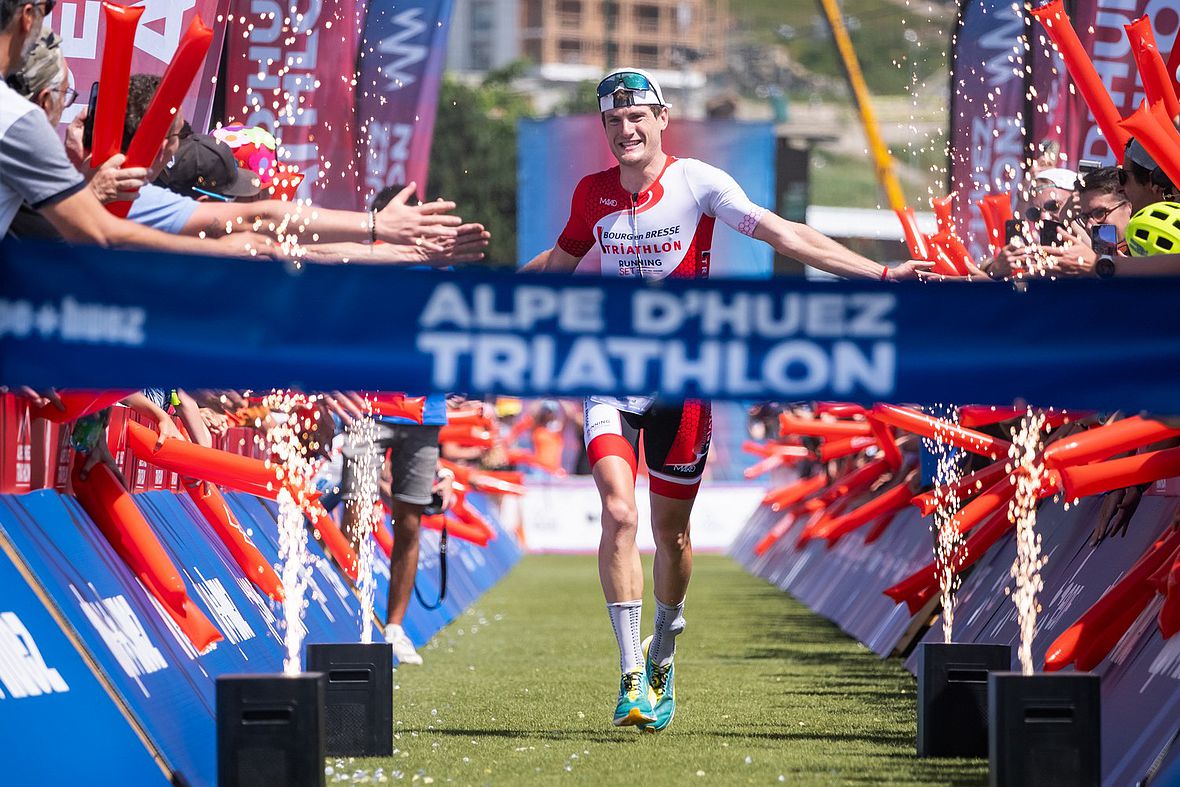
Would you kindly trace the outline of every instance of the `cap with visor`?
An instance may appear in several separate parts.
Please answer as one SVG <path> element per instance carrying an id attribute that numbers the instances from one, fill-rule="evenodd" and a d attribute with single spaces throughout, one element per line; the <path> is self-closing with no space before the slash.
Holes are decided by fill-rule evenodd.
<path id="1" fill-rule="evenodd" d="M 620 68 L 611 72 L 600 81 L 597 90 L 600 112 L 604 112 L 617 108 L 632 106 L 648 105 L 668 107 L 658 82 L 646 70 L 635 68 Z"/>

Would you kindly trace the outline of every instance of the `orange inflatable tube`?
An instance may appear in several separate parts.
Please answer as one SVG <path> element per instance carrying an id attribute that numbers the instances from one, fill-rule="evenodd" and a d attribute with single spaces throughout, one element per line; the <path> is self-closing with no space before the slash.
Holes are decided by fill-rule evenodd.
<path id="1" fill-rule="evenodd" d="M 827 529 L 830 522 L 838 518 L 846 511 L 850 497 L 845 497 L 838 500 L 815 513 L 802 530 L 796 542 L 796 549 L 802 549 L 812 540 L 820 538 Z"/>
<path id="2" fill-rule="evenodd" d="M 821 462 L 827 462 L 832 461 L 856 454 L 877 444 L 876 437 L 849 437 L 825 440 L 819 448 L 818 457 Z"/>
<path id="3" fill-rule="evenodd" d="M 282 601 L 284 597 L 283 586 L 280 578 L 246 534 L 215 485 L 186 478 L 182 487 L 225 546 L 245 576 L 263 593 L 276 601 Z"/>
<path id="4" fill-rule="evenodd" d="M 1180 152 L 1176 151 L 1178 131 L 1167 122 L 1165 112 L 1160 104 L 1150 106 L 1144 101 L 1140 107 L 1121 123 L 1121 127 L 1129 135 L 1134 137 L 1146 150 L 1170 179 L 1180 178 Z"/>
<path id="5" fill-rule="evenodd" d="M 1062 488 L 1068 500 L 1099 494 L 1116 489 L 1147 483 L 1180 475 L 1180 448 L 1173 448 L 1078 467 L 1065 467 L 1060 470 Z"/>
<path id="6" fill-rule="evenodd" d="M 181 39 L 128 147 L 123 168 L 150 167 L 159 153 L 161 146 L 186 95 L 196 78 L 212 42 L 214 32 L 196 15 Z M 132 204 L 128 201 L 118 201 L 107 204 L 108 211 L 121 218 L 126 218 Z"/>
<path id="7" fill-rule="evenodd" d="M 833 520 L 817 535 L 828 540 L 829 547 L 834 546 L 840 538 L 878 518 L 901 510 L 909 505 L 912 494 L 908 479 L 876 495 L 873 499 Z"/>
<path id="8" fill-rule="evenodd" d="M 448 535 L 473 543 L 481 547 L 486 547 L 490 537 L 486 531 L 453 518 L 441 514 L 422 517 L 420 521 L 423 527 L 441 532 L 445 522 Z"/>
<path id="9" fill-rule="evenodd" d="M 830 504 L 842 498 L 846 498 L 868 488 L 880 478 L 889 472 L 888 462 L 883 458 L 878 458 L 870 461 L 833 481 L 831 485 L 819 498 L 821 502 Z"/>
<path id="10" fill-rule="evenodd" d="M 122 6 L 103 1 L 102 6 L 105 29 L 99 91 L 93 124 L 90 167 L 97 168 L 121 150 L 127 107 L 127 102 L 136 28 L 144 11 L 143 7 Z"/>
<path id="11" fill-rule="evenodd" d="M 1162 535 L 1147 549 L 1142 557 L 1096 602 L 1080 616 L 1076 622 L 1057 637 L 1047 650 L 1044 662 L 1045 671 L 1058 671 L 1076 661 L 1083 650 L 1087 652 L 1086 669 L 1101 661 L 1147 604 L 1155 592 L 1147 581 L 1180 546 L 1180 529 L 1173 529 Z M 1137 606 L 1138 610 L 1115 637 L 1122 612 Z M 1098 653 L 1105 642 L 1110 643 L 1099 657 Z M 1083 669 L 1080 662 L 1078 668 Z"/>
<path id="12" fill-rule="evenodd" d="M 525 493 L 523 474 L 518 471 L 495 471 L 477 470 L 445 460 L 440 460 L 440 465 L 454 473 L 456 481 L 486 493 L 520 496 Z"/>
<path id="13" fill-rule="evenodd" d="M 950 240 L 950 236 L 944 233 L 938 233 L 927 238 L 927 244 L 931 251 L 931 260 L 934 264 L 931 271 L 936 274 L 948 277 L 956 277 L 966 274 L 955 261 Z"/>
<path id="14" fill-rule="evenodd" d="M 409 398 L 403 395 L 393 394 L 371 394 L 370 399 L 370 405 L 375 415 L 407 419 L 419 424 L 423 422 L 425 397 Z"/>
<path id="15" fill-rule="evenodd" d="M 873 417 L 894 427 L 917 434 L 982 455 L 988 456 L 994 460 L 1007 455 L 1011 446 L 1009 442 L 925 414 L 911 409 L 889 404 L 880 403 L 874 406 L 872 413 Z"/>
<path id="16" fill-rule="evenodd" d="M 970 428 L 976 428 L 1022 417 L 1026 414 L 1026 410 L 1021 408 L 978 405 L 966 405 L 958 408 L 959 425 Z M 1092 414 L 1090 411 L 1054 411 L 1045 413 L 1045 429 L 1052 429 Z"/>
<path id="17" fill-rule="evenodd" d="M 1180 435 L 1180 429 L 1171 428 L 1159 421 L 1138 416 L 1128 418 L 1087 430 L 1058 441 L 1045 449 L 1044 458 L 1046 466 L 1057 469 L 1108 459 L 1115 454 L 1133 450 Z"/>
<path id="18" fill-rule="evenodd" d="M 918 260 L 929 260 L 931 252 L 923 235 L 918 227 L 916 216 L 912 208 L 907 207 L 903 209 L 894 209 L 901 225 L 907 248 L 912 258 Z"/>
<path id="19" fill-rule="evenodd" d="M 1011 197 L 1007 194 L 988 194 L 976 203 L 983 217 L 988 234 L 988 243 L 993 254 L 999 252 L 1005 245 L 1005 222 L 1012 218 Z"/>
<path id="20" fill-rule="evenodd" d="M 317 499 L 301 504 L 302 511 L 314 526 L 313 535 L 322 541 L 326 549 L 340 568 L 354 585 L 358 582 L 358 558 L 348 539 L 321 503 Z"/>
<path id="21" fill-rule="evenodd" d="M 112 406 L 135 392 L 131 390 L 105 391 L 83 390 L 62 390 L 56 392 L 65 409 L 61 410 L 51 403 L 38 407 L 30 407 L 30 418 L 42 418 L 58 424 L 74 421 Z"/>
<path id="22" fill-rule="evenodd" d="M 827 478 L 822 472 L 809 477 L 799 479 L 778 489 L 768 492 L 762 501 L 762 505 L 769 505 L 776 511 L 788 508 L 822 490 L 829 483 Z"/>
<path id="23" fill-rule="evenodd" d="M 1180 113 L 1180 106 L 1171 77 L 1156 44 L 1150 18 L 1143 16 L 1124 26 L 1140 76 L 1140 81 L 1149 104 L 1161 102 L 1169 118 L 1176 118 Z"/>
<path id="24" fill-rule="evenodd" d="M 838 418 L 849 418 L 864 417 L 867 413 L 866 408 L 859 404 L 844 402 L 816 402 L 814 410 L 817 415 L 831 415 Z"/>
<path id="25" fill-rule="evenodd" d="M 871 428 L 867 421 L 827 420 L 802 418 L 788 413 L 780 413 L 779 420 L 781 433 L 785 435 L 795 435 L 831 438 L 837 438 L 859 436 L 872 436 Z"/>
<path id="26" fill-rule="evenodd" d="M 1120 115 L 1095 68 L 1079 39 L 1064 8 L 1062 0 L 1053 0 L 1045 5 L 1032 9 L 1031 13 L 1043 26 L 1065 61 L 1068 72 L 1108 142 L 1118 163 L 1122 163 L 1128 136 L 1120 125 Z"/>
<path id="27" fill-rule="evenodd" d="M 897 603 L 906 602 L 911 613 L 916 613 L 939 588 L 938 565 L 933 561 L 913 574 L 885 590 L 885 594 Z M 974 534 L 965 541 L 958 569 L 959 573 L 974 564 L 1014 526 L 1008 519 L 1007 505 L 995 510 Z"/>
<path id="28" fill-rule="evenodd" d="M 959 533 L 967 533 L 974 528 L 999 506 L 1007 510 L 1008 504 L 1016 494 L 1016 486 L 1011 476 L 1005 476 L 959 509 L 952 519 Z"/>
<path id="29" fill-rule="evenodd" d="M 175 622 L 198 651 L 203 652 L 223 637 L 190 598 L 179 572 L 132 499 L 108 467 L 101 463 L 92 468 L 84 481 L 79 474 L 84 458 L 78 455 L 73 463 L 71 478 L 73 493 L 81 506 L 98 527 L 117 554 Z"/>
<path id="30" fill-rule="evenodd" d="M 383 520 L 378 522 L 374 531 L 374 537 L 387 559 L 391 558 L 394 539 L 392 532 L 387 524 Z"/>
<path id="31" fill-rule="evenodd" d="M 167 440 L 157 449 L 158 434 L 150 428 L 131 421 L 127 425 L 128 446 L 137 457 L 158 467 L 217 485 L 274 500 L 285 481 L 280 466 L 256 459 L 175 439 Z"/>
<path id="32" fill-rule="evenodd" d="M 936 218 L 937 226 L 937 233 L 951 235 L 955 234 L 955 227 L 952 215 L 954 197 L 953 193 L 940 198 L 931 198 L 930 203 Z"/>
<path id="33" fill-rule="evenodd" d="M 964 477 L 951 484 L 944 485 L 934 490 L 914 496 L 910 502 L 921 510 L 922 516 L 928 516 L 936 510 L 940 496 L 945 499 L 953 492 L 960 502 L 990 486 L 1008 473 L 1007 460 L 1001 460 Z"/>
<path id="34" fill-rule="evenodd" d="M 754 547 L 754 554 L 761 557 L 788 532 L 791 527 L 798 519 L 798 514 L 792 510 L 784 514 Z"/>
<path id="35" fill-rule="evenodd" d="M 495 440 L 491 432 L 476 425 L 458 424 L 453 425 L 449 424 L 440 428 L 439 443 L 454 443 L 461 446 L 490 448 Z"/>
<path id="36" fill-rule="evenodd" d="M 897 445 L 895 436 L 888 425 L 874 418 L 870 418 L 869 422 L 875 440 L 891 469 L 895 471 L 901 468 L 903 461 L 901 452 Z"/>
<path id="37" fill-rule="evenodd" d="M 1173 557 L 1167 580 L 1166 588 L 1164 592 L 1165 600 L 1159 614 L 1159 625 L 1162 636 L 1167 639 L 1180 631 L 1180 548 Z"/>

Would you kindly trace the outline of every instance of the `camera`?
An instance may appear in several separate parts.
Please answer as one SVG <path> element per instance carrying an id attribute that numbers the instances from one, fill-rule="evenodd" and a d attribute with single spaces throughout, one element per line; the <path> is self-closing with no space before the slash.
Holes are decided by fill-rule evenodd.
<path id="1" fill-rule="evenodd" d="M 1091 229 L 1091 245 L 1097 257 L 1094 269 L 1095 274 L 1101 278 L 1112 278 L 1116 272 L 1113 257 L 1117 253 L 1118 235 L 1116 226 L 1111 224 L 1098 224 Z"/>

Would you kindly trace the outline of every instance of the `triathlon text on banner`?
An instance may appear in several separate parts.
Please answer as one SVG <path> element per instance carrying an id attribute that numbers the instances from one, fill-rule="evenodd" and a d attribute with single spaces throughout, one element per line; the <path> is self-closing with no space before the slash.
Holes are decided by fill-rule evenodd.
<path id="1" fill-rule="evenodd" d="M 326 4 L 316 0 L 295 0 L 290 7 L 274 0 L 233 0 L 225 82 L 226 121 L 265 127 L 273 132 L 283 151 L 281 160 L 306 175 L 296 195 L 300 198 L 311 198 L 316 204 L 332 208 L 353 209 L 359 206 L 357 190 L 355 100 L 355 66 L 365 4 L 350 0 Z"/>
<path id="2" fill-rule="evenodd" d="M 360 54 L 359 93 L 356 106 L 356 115 L 361 132 L 358 140 L 364 191 L 366 195 L 375 194 L 387 186 L 417 183 L 421 196 L 425 188 L 452 5 L 451 0 L 409 0 L 393 4 L 376 4 L 369 7 Z"/>
<path id="3" fill-rule="evenodd" d="M 811 282 L 803 279 L 633 282 L 605 278 L 412 271 L 373 266 L 308 265 L 293 273 L 279 264 L 12 244 L 0 245 L 0 384 L 72 387 L 213 387 L 426 390 L 523 395 L 647 394 L 724 399 L 828 399 L 870 401 L 1007 403 L 1019 398 L 1038 405 L 1180 412 L 1180 322 L 1171 317 L 1180 289 L 1178 279 L 1031 283 L 1023 294 L 998 285 Z"/>
<path id="4" fill-rule="evenodd" d="M 217 85 L 215 78 L 220 60 L 229 0 L 155 0 L 141 4 L 145 9 L 135 36 L 131 73 L 162 74 L 175 52 L 181 37 L 195 16 L 199 14 L 204 22 L 214 30 L 213 42 L 195 86 L 182 105 L 182 111 L 195 129 L 202 130 L 208 125 Z M 79 93 L 78 101 L 63 112 L 61 123 L 68 124 L 86 106 L 91 86 L 100 76 L 105 30 L 104 14 L 99 1 L 62 0 L 56 4 L 49 24 L 62 38 L 62 52 L 69 64 L 71 84 Z"/>

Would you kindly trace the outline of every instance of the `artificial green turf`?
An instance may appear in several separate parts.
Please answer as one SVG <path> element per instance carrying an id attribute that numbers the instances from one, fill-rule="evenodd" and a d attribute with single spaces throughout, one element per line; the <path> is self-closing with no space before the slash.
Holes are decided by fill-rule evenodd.
<path id="1" fill-rule="evenodd" d="M 914 756 L 915 682 L 896 660 L 883 661 L 785 594 L 748 574 L 726 557 L 699 556 L 686 608 L 688 628 L 677 643 L 677 716 L 668 731 L 653 735 L 609 724 L 618 685 L 618 656 L 598 585 L 595 560 L 585 556 L 531 556 L 422 651 L 426 665 L 399 669 L 395 694 L 396 756 L 380 760 L 329 760 L 329 782 L 342 777 L 424 784 L 776 784 L 978 784 L 986 780 L 985 760 L 919 760 Z M 653 612 L 649 587 L 643 629 L 649 632 Z"/>

